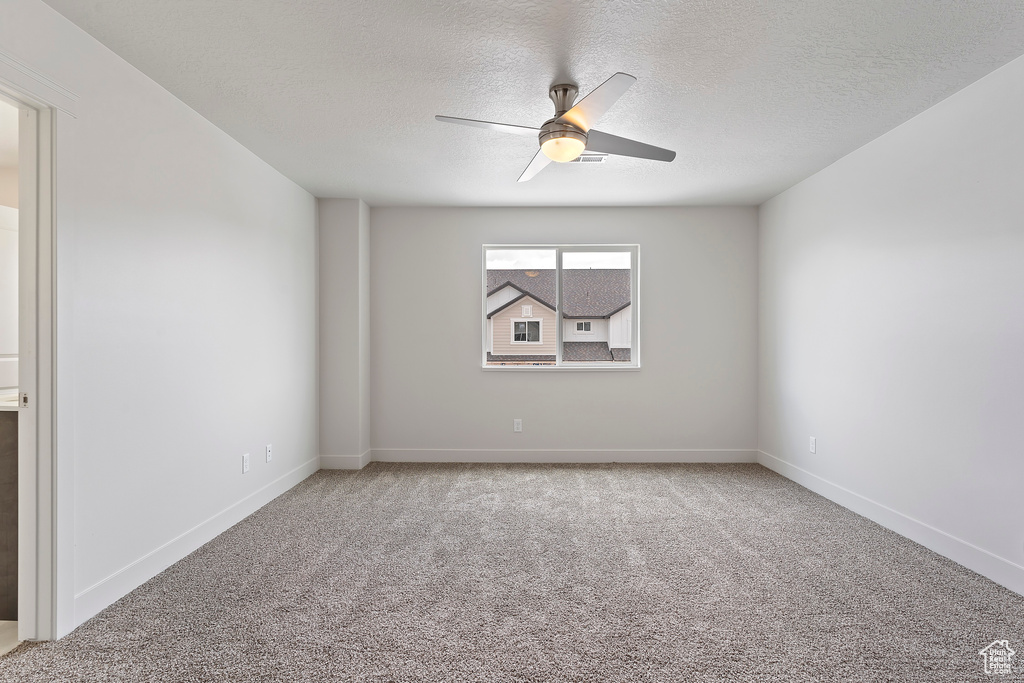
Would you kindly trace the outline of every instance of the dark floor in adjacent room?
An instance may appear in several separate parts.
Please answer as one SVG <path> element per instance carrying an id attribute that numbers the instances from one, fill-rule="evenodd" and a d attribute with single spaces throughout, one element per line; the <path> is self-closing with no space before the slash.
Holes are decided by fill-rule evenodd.
<path id="1" fill-rule="evenodd" d="M 60 642 L 25 645 L 0 660 L 0 681 L 537 681 L 987 681 L 979 651 L 995 639 L 1007 639 L 1024 654 L 1024 598 L 757 465 L 438 465 L 373 463 L 359 472 L 319 472 L 93 618 Z"/>

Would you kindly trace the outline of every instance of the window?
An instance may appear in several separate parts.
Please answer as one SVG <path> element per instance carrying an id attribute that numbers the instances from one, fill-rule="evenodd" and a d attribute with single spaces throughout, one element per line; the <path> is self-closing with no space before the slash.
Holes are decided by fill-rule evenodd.
<path id="1" fill-rule="evenodd" d="M 485 245 L 483 249 L 483 367 L 638 368 L 638 245 Z"/>
<path id="2" fill-rule="evenodd" d="M 521 321 L 517 320 L 513 322 L 513 343 L 541 343 L 541 321 Z"/>

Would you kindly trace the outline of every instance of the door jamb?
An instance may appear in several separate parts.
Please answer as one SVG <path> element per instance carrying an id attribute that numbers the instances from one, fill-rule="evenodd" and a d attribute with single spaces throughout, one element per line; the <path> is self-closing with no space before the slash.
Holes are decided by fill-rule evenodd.
<path id="1" fill-rule="evenodd" d="M 24 93 L 12 91 L 0 85 L 0 98 L 19 108 L 19 372 L 18 579 L 18 640 L 49 640 L 56 637 L 56 546 L 55 389 L 55 278 L 56 274 L 54 169 L 55 112 L 52 108 Z"/>

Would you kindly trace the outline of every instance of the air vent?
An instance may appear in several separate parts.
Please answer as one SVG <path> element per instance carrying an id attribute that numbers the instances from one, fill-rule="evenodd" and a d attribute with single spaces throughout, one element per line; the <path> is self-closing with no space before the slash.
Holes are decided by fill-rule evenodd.
<path id="1" fill-rule="evenodd" d="M 568 163 L 586 163 L 590 164 L 595 163 L 604 163 L 608 155 L 600 153 L 585 153 Z"/>

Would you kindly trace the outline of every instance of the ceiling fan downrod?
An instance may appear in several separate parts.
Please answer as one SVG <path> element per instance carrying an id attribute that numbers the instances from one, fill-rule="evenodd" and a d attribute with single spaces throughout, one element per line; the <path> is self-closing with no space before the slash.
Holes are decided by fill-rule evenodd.
<path id="1" fill-rule="evenodd" d="M 554 104 L 556 112 L 555 119 L 566 113 L 573 105 L 578 92 L 577 86 L 569 84 L 561 84 L 550 87 L 549 96 Z"/>

